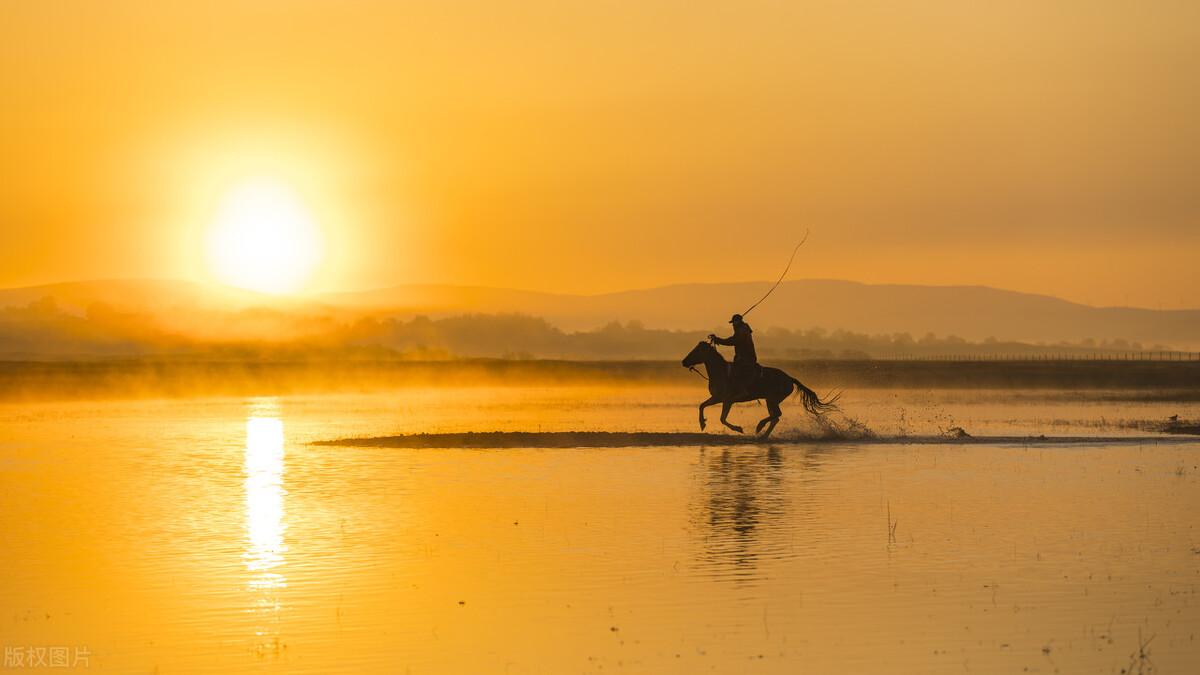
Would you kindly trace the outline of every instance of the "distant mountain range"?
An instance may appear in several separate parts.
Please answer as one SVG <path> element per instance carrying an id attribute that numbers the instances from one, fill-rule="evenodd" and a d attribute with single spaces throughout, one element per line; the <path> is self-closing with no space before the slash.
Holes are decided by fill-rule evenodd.
<path id="1" fill-rule="evenodd" d="M 565 330 L 590 330 L 612 322 L 638 321 L 650 328 L 724 331 L 729 315 L 743 310 L 771 287 L 769 282 L 687 284 L 592 295 L 573 295 L 493 288 L 438 285 L 408 285 L 363 292 L 328 294 L 283 299 L 236 289 L 183 281 L 143 280 L 106 280 L 68 283 L 0 290 L 0 308 L 22 306 L 49 297 L 66 310 L 83 311 L 97 302 L 119 310 L 153 314 L 259 310 L 348 320 L 365 315 L 407 318 L 423 314 L 435 318 L 465 314 L 522 314 L 540 317 Z M 928 333 L 977 341 L 992 337 L 1002 341 L 1045 342 L 1122 339 L 1183 349 L 1200 349 L 1200 310 L 1164 310 L 1087 306 L 1052 297 L 977 286 L 935 286 L 872 284 L 833 280 L 786 281 L 748 319 L 758 330 L 770 328 L 843 330 L 871 334 L 909 333 L 917 339 Z"/>

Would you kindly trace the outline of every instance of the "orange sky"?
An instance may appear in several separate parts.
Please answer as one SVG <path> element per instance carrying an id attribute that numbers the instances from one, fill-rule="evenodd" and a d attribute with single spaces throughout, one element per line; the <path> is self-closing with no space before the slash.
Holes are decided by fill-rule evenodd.
<path id="1" fill-rule="evenodd" d="M 805 226 L 814 231 L 792 275 L 883 282 L 979 284 L 1054 294 L 1089 303 L 1200 307 L 1200 124 L 1200 4 L 1193 2 L 734 2 L 231 2 L 107 2 L 4 2 L 0 9 L 0 287 L 99 277 L 205 277 L 197 246 L 224 192 L 245 176 L 270 175 L 297 186 L 324 232 L 326 254 L 310 289 L 354 289 L 409 282 L 441 282 L 573 291 L 605 291 L 675 282 L 771 279 Z"/>

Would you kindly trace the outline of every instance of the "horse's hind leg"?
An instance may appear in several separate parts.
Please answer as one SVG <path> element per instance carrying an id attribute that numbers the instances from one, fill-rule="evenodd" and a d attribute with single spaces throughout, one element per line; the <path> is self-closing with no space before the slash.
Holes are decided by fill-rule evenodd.
<path id="1" fill-rule="evenodd" d="M 767 404 L 769 416 L 759 423 L 759 429 L 761 430 L 763 423 L 770 422 L 762 436 L 764 439 L 770 436 L 780 419 L 782 414 L 781 408 L 778 400 L 768 399 Z"/>
<path id="2" fill-rule="evenodd" d="M 765 425 L 773 419 L 773 413 L 769 413 L 767 417 L 765 417 L 758 422 L 755 433 L 760 433 Z"/>
<path id="3" fill-rule="evenodd" d="M 769 437 L 778 423 L 779 423 L 779 417 L 775 417 L 770 419 L 770 424 L 762 435 L 762 438 L 765 439 Z"/>

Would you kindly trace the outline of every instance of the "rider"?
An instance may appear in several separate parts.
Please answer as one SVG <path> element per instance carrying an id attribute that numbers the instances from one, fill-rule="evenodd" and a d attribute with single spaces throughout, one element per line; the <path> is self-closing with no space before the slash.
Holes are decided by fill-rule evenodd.
<path id="1" fill-rule="evenodd" d="M 727 338 L 721 338 L 712 333 L 708 336 L 711 342 L 725 346 L 732 346 L 736 349 L 731 371 L 731 380 L 730 387 L 732 398 L 748 395 L 749 386 L 757 377 L 759 368 L 752 336 L 752 329 L 743 319 L 742 315 L 734 314 L 729 323 L 733 324 L 734 334 Z"/>

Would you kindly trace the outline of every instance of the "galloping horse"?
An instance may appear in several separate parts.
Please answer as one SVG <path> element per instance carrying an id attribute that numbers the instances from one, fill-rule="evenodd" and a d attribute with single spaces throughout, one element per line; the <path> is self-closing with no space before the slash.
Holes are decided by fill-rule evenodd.
<path id="1" fill-rule="evenodd" d="M 720 422 L 737 433 L 743 433 L 743 428 L 728 422 L 727 418 L 733 403 L 765 399 L 769 414 L 758 423 L 755 433 L 762 432 L 764 426 L 769 423 L 762 437 L 768 437 L 779 421 L 782 411 L 779 404 L 796 390 L 801 392 L 804 409 L 815 416 L 837 409 L 836 402 L 840 395 L 825 401 L 795 378 L 776 368 L 762 367 L 760 377 L 748 387 L 748 392 L 743 396 L 731 398 L 728 391 L 730 378 L 729 363 L 716 348 L 706 341 L 701 341 L 682 361 L 682 366 L 693 369 L 702 362 L 707 372 L 708 386 L 710 397 L 699 405 L 699 423 L 702 431 L 706 425 L 704 409 L 719 402 L 723 404 Z"/>

